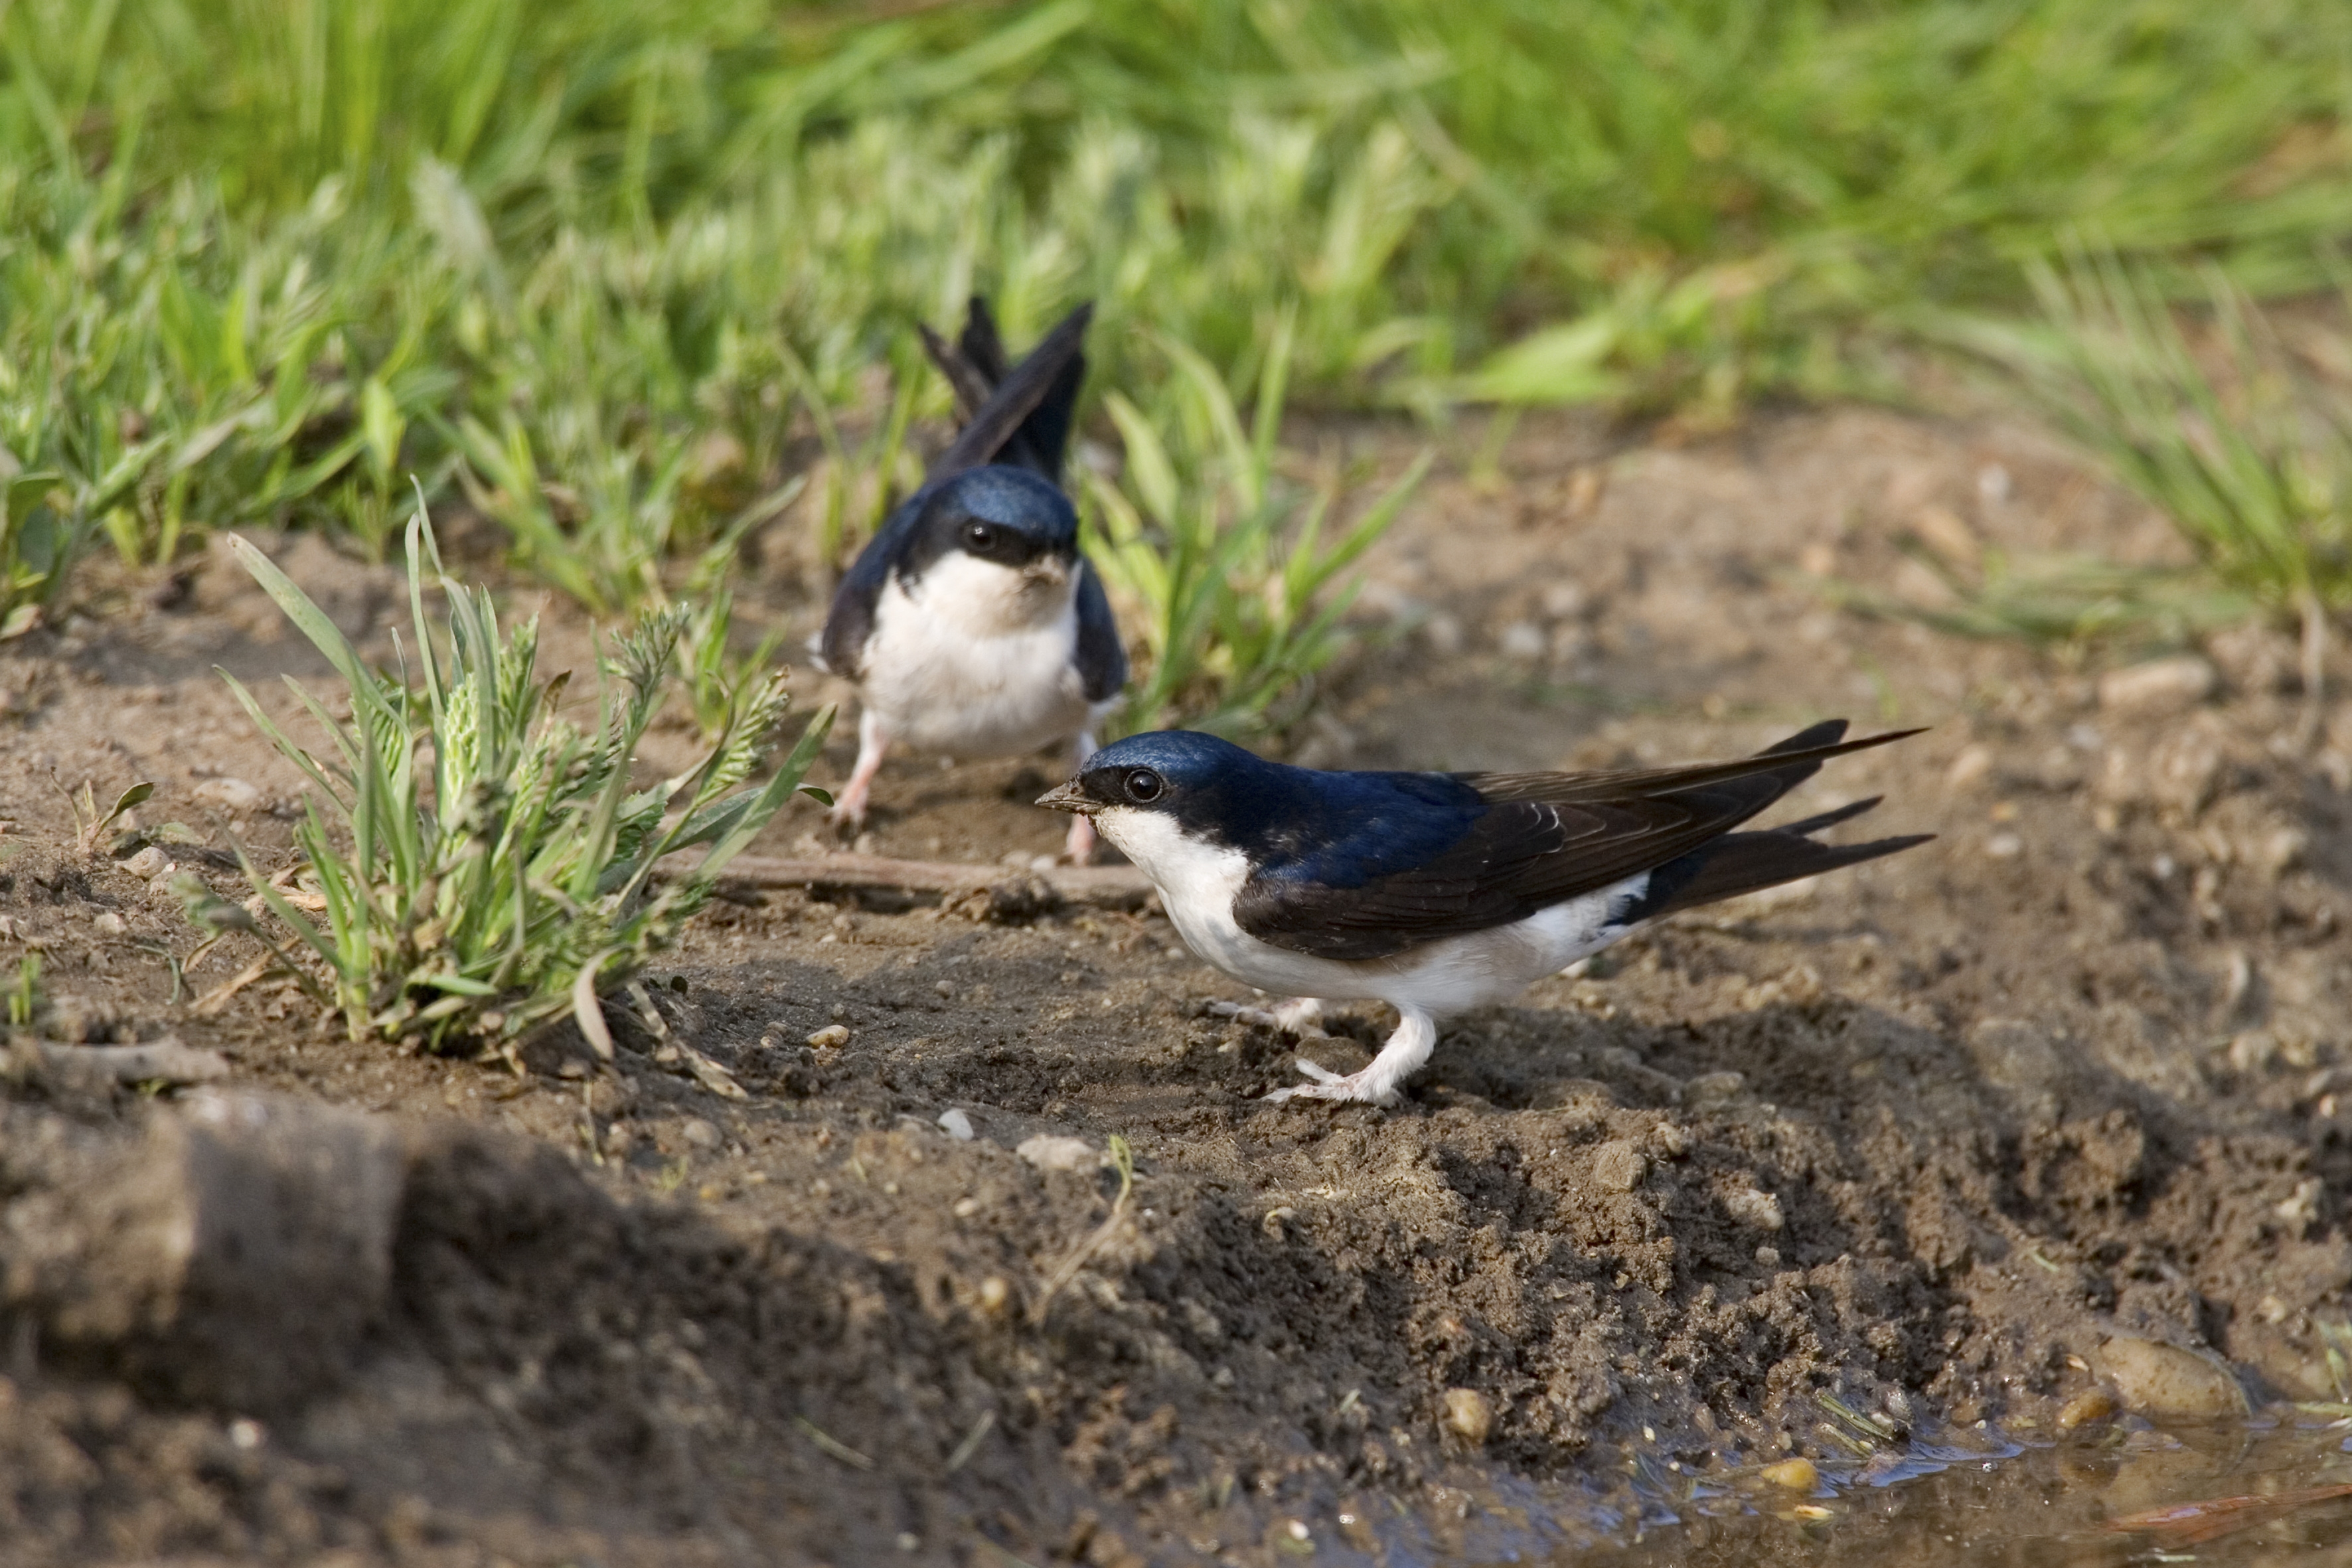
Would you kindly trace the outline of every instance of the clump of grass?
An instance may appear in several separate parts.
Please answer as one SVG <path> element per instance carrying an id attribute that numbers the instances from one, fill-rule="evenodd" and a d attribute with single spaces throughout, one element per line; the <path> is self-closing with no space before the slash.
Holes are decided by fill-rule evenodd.
<path id="1" fill-rule="evenodd" d="M 89 531 L 54 505 L 60 476 L 51 471 L 19 474 L 0 483 L 0 643 L 19 637 L 41 625 L 48 610 L 65 586 Z"/>
<path id="2" fill-rule="evenodd" d="M 2124 639 L 2142 645 L 2176 646 L 2244 618 L 2251 601 L 2198 572 L 2119 563 L 2085 556 L 2053 553 L 2013 555 L 1987 546 L 1966 572 L 1931 549 L 1911 548 L 1906 551 L 1937 578 L 1951 596 L 1948 605 L 1924 605 L 1854 584 L 1833 580 L 1820 585 L 1831 601 L 1858 613 L 1927 625 L 1948 634 L 1980 639 L 2044 644 L 2078 658 L 2095 645 Z"/>
<path id="3" fill-rule="evenodd" d="M 156 785 L 144 780 L 134 784 L 120 795 L 110 808 L 100 811 L 91 781 L 85 780 L 78 795 L 58 784 L 52 774 L 52 784 L 64 795 L 76 825 L 76 845 L 85 855 L 98 852 L 100 839 L 108 828 L 154 795 Z"/>
<path id="4" fill-rule="evenodd" d="M 615 641 L 595 729 L 584 731 L 557 711 L 567 678 L 538 679 L 536 621 L 501 632 L 488 595 L 446 578 L 420 505 L 405 542 L 417 679 L 373 672 L 318 606 L 258 551 L 238 540 L 236 558 L 349 683 L 351 717 L 342 720 L 289 678 L 289 684 L 331 742 L 323 756 L 292 741 L 236 679 L 224 675 L 258 728 L 316 786 L 296 834 L 304 862 L 289 890 L 246 863 L 255 892 L 317 963 L 289 965 L 321 1005 L 341 1015 L 351 1037 L 411 1042 L 435 1051 L 503 1046 L 570 1007 L 593 1042 L 607 1042 L 596 999 L 625 983 L 708 901 L 720 872 L 797 789 L 829 726 L 833 710 L 822 710 L 765 785 L 748 784 L 789 700 L 778 677 L 739 703 L 701 765 L 642 790 L 630 778 L 638 743 L 671 682 L 684 609 L 656 611 Z M 698 865 L 656 882 L 664 858 L 697 845 L 709 847 Z M 429 581 L 446 596 L 447 618 L 436 626 L 424 608 Z"/>
<path id="5" fill-rule="evenodd" d="M 2224 374 L 2213 376 L 2151 274 L 2107 254 L 2076 251 L 2057 267 L 2039 263 L 2031 273 L 2051 329 L 2047 339 L 2017 361 L 2040 399 L 2071 435 L 2172 522 L 2212 579 L 2268 612 L 2297 617 L 2303 628 L 2305 695 L 2315 701 L 2323 673 L 2329 620 L 2352 602 L 2352 395 L 2297 365 L 2263 314 L 2217 267 L 2201 268 L 2214 356 Z"/>
<path id="6" fill-rule="evenodd" d="M 1170 339 L 1160 343 L 1174 368 L 1162 400 L 1168 435 L 1121 393 L 1106 394 L 1106 405 L 1124 441 L 1127 460 L 1118 482 L 1088 470 L 1081 486 L 1086 521 L 1097 542 L 1092 553 L 1139 654 L 1139 675 L 1111 730 L 1123 732 L 1175 722 L 1233 734 L 1279 730 L 1301 716 L 1313 697 L 1314 679 L 1348 645 L 1344 617 L 1360 584 L 1344 574 L 1390 526 L 1430 465 L 1427 452 L 1333 538 L 1325 532 L 1345 488 L 1341 475 L 1327 470 L 1304 486 L 1281 470 L 1276 445 L 1290 363 L 1294 318 L 1285 312 L 1271 333 L 1247 426 L 1223 378 L 1200 354 Z"/>
<path id="7" fill-rule="evenodd" d="M 685 680 L 698 729 L 706 741 L 717 742 L 737 720 L 747 701 L 756 701 L 787 633 L 782 624 L 771 627 L 746 655 L 732 651 L 734 597 L 732 586 L 723 578 L 693 595 L 680 630 Z"/>

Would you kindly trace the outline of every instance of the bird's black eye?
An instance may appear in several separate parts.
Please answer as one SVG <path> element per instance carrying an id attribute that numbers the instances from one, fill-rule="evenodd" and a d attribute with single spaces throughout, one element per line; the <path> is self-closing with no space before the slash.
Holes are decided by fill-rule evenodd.
<path id="1" fill-rule="evenodd" d="M 966 525 L 962 535 L 968 548 L 978 552 L 984 552 L 991 549 L 996 542 L 996 531 L 986 523 L 973 522 Z"/>
<path id="2" fill-rule="evenodd" d="M 1164 782 L 1155 772 L 1146 769 L 1138 769 L 1129 773 L 1124 781 L 1126 791 L 1132 800 L 1146 803 L 1155 800 L 1164 792 Z"/>

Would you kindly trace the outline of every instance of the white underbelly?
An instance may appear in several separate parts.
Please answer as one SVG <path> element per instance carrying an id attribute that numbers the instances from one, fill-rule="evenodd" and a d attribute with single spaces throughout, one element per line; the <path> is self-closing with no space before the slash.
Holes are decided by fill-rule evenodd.
<path id="1" fill-rule="evenodd" d="M 1183 840 L 1163 816 L 1114 809 L 1097 818 L 1101 833 L 1152 877 L 1177 931 L 1195 955 L 1246 984 L 1276 994 L 1338 1000 L 1379 999 L 1442 1017 L 1508 1000 L 1533 983 L 1619 940 L 1632 928 L 1610 921 L 1611 907 L 1647 888 L 1647 872 L 1502 926 L 1433 941 L 1385 959 L 1342 962 L 1300 953 L 1263 942 L 1239 928 L 1231 910 L 1248 872 L 1245 859 L 1238 851 L 1220 851 Z"/>
<path id="2" fill-rule="evenodd" d="M 1617 941 L 1628 929 L 1607 921 L 1612 901 L 1625 892 L 1639 893 L 1647 876 L 1554 906 L 1511 924 L 1434 941 L 1384 959 L 1354 962 L 1324 959 L 1275 946 L 1244 933 L 1231 918 L 1229 904 L 1217 914 L 1173 921 L 1197 956 L 1252 985 L 1274 994 L 1331 1000 L 1378 999 L 1444 1017 L 1508 1000 L 1538 980 Z"/>

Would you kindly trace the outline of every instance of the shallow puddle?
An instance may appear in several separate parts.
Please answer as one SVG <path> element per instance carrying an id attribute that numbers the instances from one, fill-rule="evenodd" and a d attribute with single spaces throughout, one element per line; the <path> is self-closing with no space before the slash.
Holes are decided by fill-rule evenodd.
<path id="1" fill-rule="evenodd" d="M 1377 1563 L 1455 1568 L 1500 1563 L 1567 1565 L 1847 1564 L 1861 1568 L 1954 1564 L 2120 1568 L 2126 1564 L 2352 1563 L 2352 1422 L 2280 1426 L 2115 1430 L 2094 1441 L 2025 1444 L 1988 1430 L 1964 1430 L 1850 1464 L 1819 1463 L 1810 1489 L 1774 1485 L 1755 1469 L 1689 1479 L 1635 1459 L 1630 1487 L 1610 1502 L 1578 1502 L 1536 1493 L 1441 1496 L 1435 1516 L 1382 1521 L 1343 1515 L 1346 1543 Z"/>

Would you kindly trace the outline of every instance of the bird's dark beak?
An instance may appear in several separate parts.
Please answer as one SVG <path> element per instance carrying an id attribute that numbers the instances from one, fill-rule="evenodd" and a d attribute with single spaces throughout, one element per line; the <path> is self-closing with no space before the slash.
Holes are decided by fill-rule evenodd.
<path id="1" fill-rule="evenodd" d="M 1098 804 L 1085 794 L 1080 781 L 1074 779 L 1039 797 L 1034 804 L 1042 807 L 1085 816 L 1092 816 L 1099 809 Z"/>

